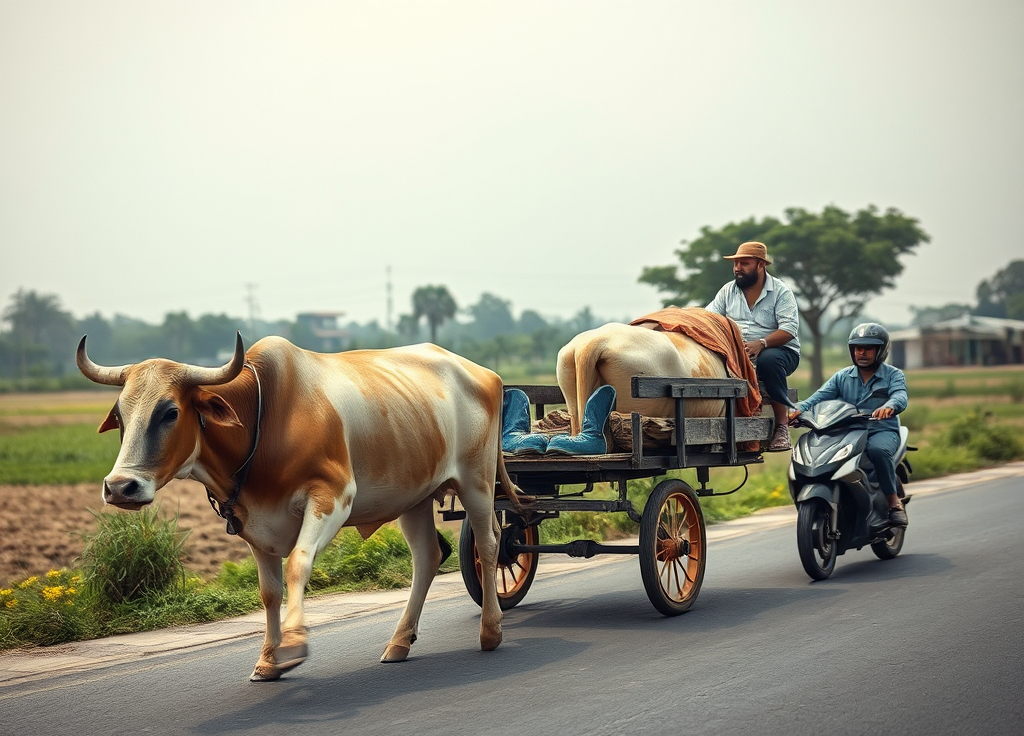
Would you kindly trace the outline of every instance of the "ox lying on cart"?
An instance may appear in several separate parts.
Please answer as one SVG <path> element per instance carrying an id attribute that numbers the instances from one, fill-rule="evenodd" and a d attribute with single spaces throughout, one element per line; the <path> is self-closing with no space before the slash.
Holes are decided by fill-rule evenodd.
<path id="1" fill-rule="evenodd" d="M 772 436 L 773 422 L 769 416 L 737 417 L 736 402 L 747 395 L 749 384 L 741 379 L 673 378 L 638 376 L 632 378 L 632 398 L 672 398 L 675 402 L 674 433 L 669 447 L 645 448 L 644 436 L 645 418 L 634 412 L 629 417 L 630 451 L 592 455 L 560 455 L 506 456 L 506 467 L 518 486 L 537 500 L 526 513 L 517 512 L 506 498 L 496 497 L 495 506 L 502 531 L 498 555 L 498 591 L 501 608 L 508 610 L 523 600 L 536 576 L 539 553 L 559 553 L 588 558 L 597 554 L 638 554 L 643 585 L 654 607 L 666 616 L 678 615 L 688 610 L 698 595 L 705 570 L 707 547 L 704 517 L 697 497 L 717 495 L 709 485 L 709 468 L 743 466 L 763 462 L 760 447 Z M 546 545 L 539 544 L 539 524 L 566 511 L 623 512 L 640 525 L 637 545 L 607 545 L 588 540 Z M 464 520 L 459 546 L 461 569 L 468 592 L 477 603 L 481 604 L 480 564 L 471 527 Z M 641 514 L 626 496 L 629 480 L 660 476 L 682 468 L 695 468 L 699 487 L 695 489 L 680 479 L 664 479 L 654 488 Z M 558 386 L 516 386 L 526 393 L 539 418 L 544 416 L 544 407 L 565 403 Z M 686 401 L 721 399 L 725 401 L 724 417 L 686 417 Z M 617 490 L 616 498 L 593 498 L 593 483 L 611 483 Z M 446 520 L 464 518 L 454 506 L 442 512 Z"/>

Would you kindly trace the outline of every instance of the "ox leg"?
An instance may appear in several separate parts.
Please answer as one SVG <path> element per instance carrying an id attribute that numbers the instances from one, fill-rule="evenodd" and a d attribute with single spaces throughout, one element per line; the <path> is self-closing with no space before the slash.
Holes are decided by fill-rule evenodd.
<path id="1" fill-rule="evenodd" d="M 265 609 L 266 617 L 266 633 L 260 657 L 250 678 L 251 681 L 271 681 L 280 678 L 281 672 L 275 661 L 275 654 L 281 642 L 281 608 L 283 593 L 282 558 L 262 552 L 254 547 L 250 547 L 257 565 L 260 597 Z"/>
<path id="2" fill-rule="evenodd" d="M 399 517 L 399 525 L 412 553 L 413 573 L 410 597 L 398 625 L 381 658 L 381 663 L 404 661 L 408 656 L 412 643 L 416 641 L 419 621 L 427 593 L 441 562 L 442 554 L 438 542 L 433 509 L 433 497 L 429 497 Z"/>
<path id="3" fill-rule="evenodd" d="M 462 491 L 459 496 L 473 530 L 475 541 L 480 558 L 481 570 L 482 606 L 480 640 L 482 651 L 490 651 L 496 649 L 502 641 L 502 614 L 497 594 L 496 581 L 497 555 L 500 530 L 494 510 L 493 497 L 488 484 L 484 483 L 480 491 Z"/>
<path id="4" fill-rule="evenodd" d="M 315 557 L 337 534 L 349 516 L 352 501 L 346 498 L 346 502 L 337 502 L 332 512 L 328 514 L 319 513 L 312 502 L 307 505 L 296 544 L 288 555 L 285 571 L 285 581 L 288 593 L 287 606 L 281 632 L 281 641 L 274 658 L 280 674 L 302 664 L 308 655 L 308 633 L 305 625 L 304 610 L 304 592 L 310 577 Z"/>

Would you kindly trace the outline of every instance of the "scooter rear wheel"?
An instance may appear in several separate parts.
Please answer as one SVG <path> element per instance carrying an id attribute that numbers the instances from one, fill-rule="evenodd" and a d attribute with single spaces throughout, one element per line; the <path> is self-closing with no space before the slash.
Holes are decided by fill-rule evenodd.
<path id="1" fill-rule="evenodd" d="M 871 548 L 873 552 L 879 559 L 888 560 L 895 558 L 900 552 L 904 543 L 905 533 L 905 528 L 892 528 L 890 538 L 886 540 L 872 543 Z M 901 498 L 905 497 L 903 484 L 901 480 L 897 479 L 898 494 Z"/>
<path id="2" fill-rule="evenodd" d="M 808 575 L 815 580 L 823 580 L 828 578 L 834 569 L 838 553 L 836 540 L 830 538 L 830 522 L 831 510 L 828 504 L 819 499 L 811 499 L 800 504 L 798 513 L 797 534 L 797 545 L 801 562 Z"/>

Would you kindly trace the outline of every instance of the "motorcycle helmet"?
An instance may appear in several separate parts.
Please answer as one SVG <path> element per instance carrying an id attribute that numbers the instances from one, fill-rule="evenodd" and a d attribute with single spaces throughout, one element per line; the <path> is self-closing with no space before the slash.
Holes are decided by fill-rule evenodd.
<path id="1" fill-rule="evenodd" d="M 885 360 L 888 356 L 890 347 L 890 339 L 888 331 L 881 325 L 877 323 L 862 323 L 854 328 L 849 335 L 848 344 L 851 360 L 854 361 L 855 346 L 860 345 L 878 346 L 878 350 L 874 360 L 869 366 L 871 370 L 877 369 Z"/>

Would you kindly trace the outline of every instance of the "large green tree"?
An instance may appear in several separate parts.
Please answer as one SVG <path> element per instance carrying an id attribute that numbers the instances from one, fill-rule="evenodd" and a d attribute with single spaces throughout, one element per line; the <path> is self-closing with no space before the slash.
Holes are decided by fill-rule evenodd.
<path id="1" fill-rule="evenodd" d="M 417 321 L 425 316 L 429 326 L 431 342 L 437 344 L 437 330 L 443 322 L 454 317 L 458 309 L 456 302 L 445 286 L 424 286 L 416 289 L 412 295 L 413 311 L 413 318 Z"/>
<path id="2" fill-rule="evenodd" d="M 766 233 L 779 225 L 779 221 L 773 218 L 758 220 L 752 218 L 739 223 L 731 223 L 716 231 L 708 226 L 702 227 L 700 237 L 692 241 L 681 241 L 682 247 L 674 252 L 681 262 L 681 273 L 679 265 L 645 267 L 638 281 L 654 286 L 669 295 L 663 299 L 663 306 L 703 306 L 710 303 L 721 287 L 733 278 L 731 261 L 726 260 L 723 256 L 733 254 L 740 243 L 753 240 L 763 240 Z"/>
<path id="3" fill-rule="evenodd" d="M 759 221 L 752 219 L 715 230 L 704 228 L 700 239 L 677 252 L 684 268 L 683 278 L 676 276 L 676 267 L 647 268 L 639 279 L 669 294 L 663 303 L 683 306 L 707 304 L 719 287 L 733 277 L 728 262 L 721 266 L 722 256 L 734 253 L 737 245 L 746 240 L 760 240 L 768 245 L 773 264 L 769 269 L 785 281 L 796 293 L 802 320 L 811 341 L 811 375 L 814 386 L 824 381 L 822 354 L 823 340 L 835 323 L 859 315 L 870 297 L 892 287 L 903 268 L 900 258 L 913 252 L 920 243 L 929 241 L 929 237 L 919 226 L 917 221 L 891 207 L 882 213 L 873 205 L 851 214 L 835 206 L 827 206 L 819 214 L 800 208 L 787 209 L 783 222 L 769 218 Z M 716 288 L 709 276 L 698 275 L 694 269 L 716 268 L 715 275 Z"/>

